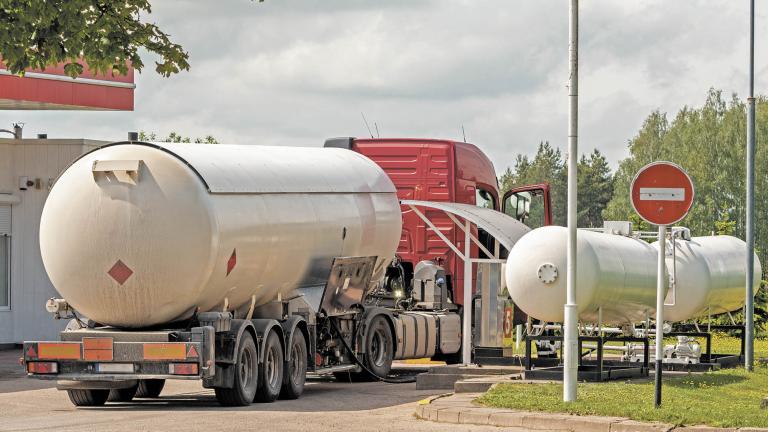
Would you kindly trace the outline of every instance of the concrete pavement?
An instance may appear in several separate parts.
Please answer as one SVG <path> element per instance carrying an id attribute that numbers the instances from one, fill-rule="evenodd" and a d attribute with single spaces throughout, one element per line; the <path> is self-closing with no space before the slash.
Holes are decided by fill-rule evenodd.
<path id="1" fill-rule="evenodd" d="M 91 408 L 75 408 L 69 401 L 65 393 L 56 390 L 51 382 L 26 379 L 17 361 L 21 351 L 0 351 L 0 431 L 27 431 L 54 430 L 58 432 L 91 431 L 117 432 L 122 431 L 234 431 L 247 430 L 300 432 L 342 430 L 369 431 L 427 431 L 442 432 L 465 431 L 499 431 L 497 427 L 454 424 L 444 424 L 420 420 L 413 414 L 419 401 L 440 392 L 417 390 L 415 384 L 357 383 L 338 383 L 332 380 L 313 380 L 307 384 L 304 395 L 298 400 L 254 405 L 242 408 L 224 408 L 218 405 L 212 391 L 204 389 L 196 382 L 169 381 L 160 399 L 139 401 L 128 403 L 108 403 L 105 407 Z M 524 431 L 522 427 L 511 431 Z"/>

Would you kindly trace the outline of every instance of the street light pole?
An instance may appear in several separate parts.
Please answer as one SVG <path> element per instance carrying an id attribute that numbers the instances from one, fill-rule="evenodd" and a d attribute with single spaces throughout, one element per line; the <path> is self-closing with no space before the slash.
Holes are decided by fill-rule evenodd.
<path id="1" fill-rule="evenodd" d="M 749 89 L 747 123 L 746 170 L 746 250 L 746 267 L 745 312 L 744 316 L 745 322 L 745 368 L 748 372 L 753 370 L 754 362 L 754 294 L 753 290 L 754 276 L 754 190 L 755 177 L 754 173 L 755 145 L 755 114 L 754 79 L 754 0 L 750 0 L 750 25 L 749 60 Z"/>
<path id="2" fill-rule="evenodd" d="M 566 302 L 564 306 L 563 383 L 563 400 L 567 402 L 575 401 L 577 397 L 578 359 L 578 311 L 576 301 L 577 277 L 577 169 L 578 143 L 577 139 L 578 131 L 578 0 L 571 0 L 569 10 L 569 56 L 570 60 L 569 93 L 568 161 L 567 190 L 567 228 L 568 232 L 567 249 L 567 265 Z"/>

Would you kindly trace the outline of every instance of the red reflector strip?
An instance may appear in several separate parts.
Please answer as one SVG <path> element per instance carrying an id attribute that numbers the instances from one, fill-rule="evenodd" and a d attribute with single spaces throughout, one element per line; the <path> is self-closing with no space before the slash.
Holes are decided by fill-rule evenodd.
<path id="1" fill-rule="evenodd" d="M 143 347 L 143 355 L 145 360 L 182 360 L 186 359 L 186 343 L 145 343 Z"/>
<path id="2" fill-rule="evenodd" d="M 58 374 L 58 366 L 56 362 L 27 362 L 27 369 L 28 373 L 37 374 Z"/>
<path id="3" fill-rule="evenodd" d="M 81 360 L 81 344 L 77 342 L 41 343 L 38 344 L 39 359 L 56 359 L 77 360 Z"/>
<path id="4" fill-rule="evenodd" d="M 169 366 L 169 374 L 174 375 L 198 375 L 198 364 L 194 363 L 170 363 Z"/>

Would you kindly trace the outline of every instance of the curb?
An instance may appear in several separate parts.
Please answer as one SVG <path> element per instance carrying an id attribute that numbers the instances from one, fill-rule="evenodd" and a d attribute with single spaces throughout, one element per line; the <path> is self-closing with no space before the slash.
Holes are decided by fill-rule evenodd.
<path id="1" fill-rule="evenodd" d="M 619 417 L 584 416 L 553 413 L 520 411 L 498 408 L 479 407 L 472 404 L 478 393 L 445 394 L 420 401 L 415 412 L 416 418 L 442 423 L 466 424 L 524 428 L 532 430 L 551 430 L 578 432 L 734 432 L 768 432 L 766 428 L 721 428 L 706 426 L 686 426 L 676 427 L 670 424 L 641 422 Z"/>

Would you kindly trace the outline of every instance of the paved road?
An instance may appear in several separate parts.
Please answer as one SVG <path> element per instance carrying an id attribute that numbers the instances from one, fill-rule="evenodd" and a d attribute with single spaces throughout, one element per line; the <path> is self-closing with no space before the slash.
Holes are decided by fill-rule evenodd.
<path id="1" fill-rule="evenodd" d="M 257 404 L 243 408 L 221 408 L 216 401 L 212 390 L 205 390 L 196 382 L 169 381 L 160 399 L 129 403 L 116 403 L 97 408 L 74 408 L 64 392 L 57 391 L 51 383 L 28 379 L 23 376 L 17 362 L 20 351 L 0 351 L 0 431 L 23 431 L 54 430 L 58 432 L 73 431 L 189 431 L 297 431 L 306 432 L 340 430 L 371 431 L 500 431 L 495 427 L 441 424 L 415 419 L 413 412 L 418 400 L 440 392 L 415 390 L 415 384 L 358 383 L 351 384 L 332 381 L 333 380 L 309 382 L 301 399 L 293 401 L 280 401 L 270 404 Z"/>

